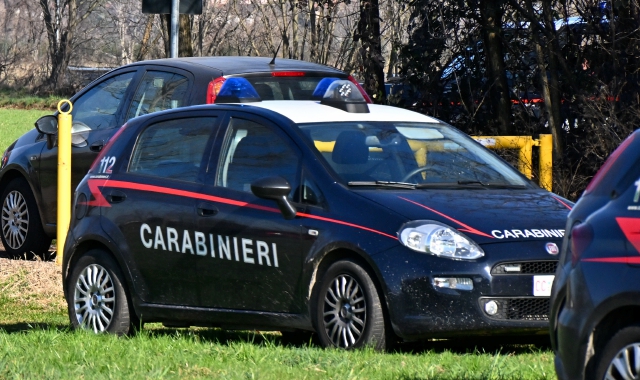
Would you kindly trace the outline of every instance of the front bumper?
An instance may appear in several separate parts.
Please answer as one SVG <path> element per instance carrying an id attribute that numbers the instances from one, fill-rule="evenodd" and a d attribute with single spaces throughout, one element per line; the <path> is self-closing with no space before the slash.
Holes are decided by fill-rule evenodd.
<path id="1" fill-rule="evenodd" d="M 485 257 L 474 261 L 457 261 L 412 251 L 402 246 L 379 254 L 372 257 L 381 273 L 390 317 L 395 333 L 406 341 L 443 337 L 497 335 L 547 335 L 548 331 L 549 297 L 534 296 L 534 276 L 551 275 L 556 274 L 557 258 L 546 253 L 544 247 L 545 241 L 529 241 L 525 242 L 488 244 L 483 246 Z M 434 281 L 436 277 L 470 278 L 473 284 L 473 290 L 461 290 L 436 287 Z M 485 304 L 494 301 L 496 313 L 491 315 L 485 311 Z M 520 263 L 521 272 L 504 271 L 504 264 L 513 267 Z"/>

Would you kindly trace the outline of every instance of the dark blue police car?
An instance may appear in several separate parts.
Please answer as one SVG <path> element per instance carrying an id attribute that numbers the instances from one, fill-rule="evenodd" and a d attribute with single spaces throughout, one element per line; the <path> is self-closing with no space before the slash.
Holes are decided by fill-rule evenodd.
<path id="1" fill-rule="evenodd" d="M 563 242 L 556 282 L 553 287 L 550 330 L 552 344 L 556 353 L 555 364 L 559 379 L 640 379 L 640 252 L 640 129 L 626 139 L 601 168 L 569 215 L 566 227 L 569 232 Z"/>
<path id="2" fill-rule="evenodd" d="M 397 339 L 408 341 L 438 337 L 504 334 L 547 334 L 549 297 L 565 220 L 572 203 L 533 184 L 504 161 L 456 129 L 433 118 L 402 109 L 367 104 L 351 82 L 329 79 L 320 83 L 317 90 L 326 95 L 321 101 L 296 102 L 262 101 L 246 80 L 236 77 L 233 87 L 218 96 L 245 102 L 241 104 L 199 106 L 162 112 L 129 121 L 104 149 L 76 190 L 73 216 L 64 252 L 63 281 L 71 323 L 77 327 L 123 334 L 142 322 L 278 330 L 291 333 L 315 330 L 322 345 L 348 348 L 370 345 L 381 349 Z"/>

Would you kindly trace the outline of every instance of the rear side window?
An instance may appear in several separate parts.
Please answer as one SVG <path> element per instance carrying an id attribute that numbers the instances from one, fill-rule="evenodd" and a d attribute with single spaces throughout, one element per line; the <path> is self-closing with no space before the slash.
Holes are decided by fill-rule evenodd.
<path id="1" fill-rule="evenodd" d="M 178 108 L 186 105 L 187 92 L 189 83 L 188 79 L 181 75 L 175 73 L 156 71 L 147 71 L 144 76 L 134 95 L 131 105 L 127 113 L 126 120 L 139 116 L 168 109 Z"/>
<path id="2" fill-rule="evenodd" d="M 159 122 L 150 126 L 142 132 L 134 149 L 131 162 L 129 168 L 129 172 L 151 176 L 193 182 L 197 182 L 208 140 L 214 135 L 215 117 L 204 117 L 202 118 L 189 118 Z"/>

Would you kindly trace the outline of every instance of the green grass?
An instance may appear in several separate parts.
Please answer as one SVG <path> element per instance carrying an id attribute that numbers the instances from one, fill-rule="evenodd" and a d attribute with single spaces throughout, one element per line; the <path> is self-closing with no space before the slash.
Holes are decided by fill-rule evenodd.
<path id="1" fill-rule="evenodd" d="M 36 378 L 59 379 L 76 378 L 105 379 L 166 379 L 228 378 L 233 379 L 481 379 L 554 379 L 553 357 L 550 351 L 529 345 L 503 346 L 486 344 L 482 347 L 456 344 L 440 341 L 404 347 L 388 354 L 367 350 L 345 351 L 330 349 L 322 349 L 312 344 L 294 347 L 281 345 L 279 333 L 261 332 L 236 332 L 217 329 L 197 328 L 174 329 L 155 324 L 147 324 L 142 331 L 132 337 L 117 337 L 70 330 L 65 307 L 51 308 L 30 297 L 11 297 L 0 294 L 0 379 L 10 378 L 25 379 Z M 0 289 L 7 286 L 0 283 Z"/>
<path id="2" fill-rule="evenodd" d="M 24 133 L 34 128 L 35 121 L 41 116 L 54 113 L 53 111 L 47 110 L 38 110 L 14 109 L 0 108 L 0 152 L 4 152 L 8 146 Z"/>
<path id="3" fill-rule="evenodd" d="M 55 110 L 60 99 L 64 97 L 56 96 L 38 96 L 20 91 L 7 89 L 0 89 L 0 107 L 6 108 L 29 109 L 47 109 L 52 111 Z"/>

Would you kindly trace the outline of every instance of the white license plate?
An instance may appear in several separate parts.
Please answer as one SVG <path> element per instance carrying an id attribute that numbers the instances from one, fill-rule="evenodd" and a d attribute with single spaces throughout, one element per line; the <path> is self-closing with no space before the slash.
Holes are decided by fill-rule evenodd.
<path id="1" fill-rule="evenodd" d="M 533 278 L 533 296 L 544 296 L 549 297 L 551 294 L 551 290 L 555 275 L 535 275 Z"/>

